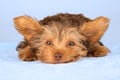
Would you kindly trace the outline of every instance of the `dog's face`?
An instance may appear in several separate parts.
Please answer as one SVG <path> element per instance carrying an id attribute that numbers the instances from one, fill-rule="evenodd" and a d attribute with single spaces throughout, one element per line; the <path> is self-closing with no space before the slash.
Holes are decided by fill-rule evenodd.
<path id="1" fill-rule="evenodd" d="M 94 44 L 95 43 L 100 39 L 106 29 L 107 28 L 101 28 L 108 25 L 108 19 L 104 17 L 100 17 L 96 19 L 82 25 L 83 26 L 73 27 L 68 25 L 62 25 L 59 23 L 54 23 L 54 22 L 48 25 L 41 25 L 35 20 L 28 16 L 22 16 L 14 19 L 17 30 L 23 35 L 25 39 L 29 42 L 31 49 L 35 49 L 34 54 L 36 54 L 38 60 L 40 60 L 44 62 L 51 63 L 62 63 L 74 61 L 80 58 L 81 57 L 86 56 L 88 51 L 87 46 L 87 41 L 88 41 Z M 103 26 L 102 27 L 98 27 L 101 26 Z"/>
<path id="2" fill-rule="evenodd" d="M 44 26 L 43 29 L 43 33 L 39 35 L 39 34 L 34 37 L 31 41 L 31 45 L 33 48 L 37 48 L 37 50 L 36 54 L 39 60 L 42 60 L 43 62 L 54 63 L 60 63 L 73 61 L 79 58 L 79 57 L 86 56 L 87 54 L 87 49 L 85 45 L 83 44 L 86 40 L 86 38 L 84 36 L 80 35 L 80 34 L 76 28 L 66 27 L 63 28 L 63 27 L 58 24 L 52 24 L 54 25 Z"/>

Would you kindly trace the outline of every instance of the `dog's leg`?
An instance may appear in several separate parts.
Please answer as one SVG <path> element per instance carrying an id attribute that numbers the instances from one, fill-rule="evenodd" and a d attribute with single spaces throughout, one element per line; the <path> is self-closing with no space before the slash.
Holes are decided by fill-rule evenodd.
<path id="1" fill-rule="evenodd" d="M 19 51 L 19 58 L 24 61 L 33 61 L 37 60 L 37 59 L 36 55 L 32 52 L 29 46 L 28 46 L 23 49 Z"/>
<path id="2" fill-rule="evenodd" d="M 96 43 L 92 48 L 90 52 L 88 54 L 89 57 L 92 57 L 90 56 L 95 57 L 99 57 L 106 56 L 110 51 L 108 48 L 103 45 L 99 44 L 101 43 Z"/>

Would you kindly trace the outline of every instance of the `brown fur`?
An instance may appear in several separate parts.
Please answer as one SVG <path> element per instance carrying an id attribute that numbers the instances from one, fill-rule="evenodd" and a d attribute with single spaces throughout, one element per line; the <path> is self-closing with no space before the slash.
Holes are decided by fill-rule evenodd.
<path id="1" fill-rule="evenodd" d="M 45 18 L 42 20 L 38 21 L 34 19 L 29 16 L 22 16 L 14 18 L 14 21 L 16 29 L 24 36 L 25 41 L 21 42 L 18 46 L 17 49 L 19 53 L 19 57 L 21 60 L 28 61 L 40 60 L 44 62 L 51 63 L 64 63 L 78 60 L 80 58 L 86 56 L 91 56 L 98 57 L 105 56 L 109 51 L 109 49 L 104 46 L 101 42 L 99 42 L 100 39 L 103 35 L 106 30 L 107 30 L 109 22 L 109 19 L 105 17 L 102 17 L 102 16 L 92 20 L 92 19 L 87 18 L 81 14 L 71 14 L 65 13 L 67 14 L 58 14 L 53 16 L 49 16 Z"/>

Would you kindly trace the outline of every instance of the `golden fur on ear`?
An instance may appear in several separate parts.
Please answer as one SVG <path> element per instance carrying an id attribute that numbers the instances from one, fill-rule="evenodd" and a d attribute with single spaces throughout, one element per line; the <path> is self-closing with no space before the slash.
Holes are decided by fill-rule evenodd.
<path id="1" fill-rule="evenodd" d="M 41 33 L 42 31 L 42 29 L 38 21 L 34 19 L 29 16 L 22 16 L 14 18 L 14 21 L 16 29 L 24 36 L 26 40 L 28 40 L 32 38 L 36 33 Z"/>
<path id="2" fill-rule="evenodd" d="M 89 39 L 88 40 L 92 42 L 93 43 L 95 43 L 100 40 L 100 39 L 104 33 L 107 29 L 109 24 L 109 19 L 105 17 L 99 17 L 91 21 L 84 23 L 82 27 L 80 28 L 80 32 L 85 36 Z"/>

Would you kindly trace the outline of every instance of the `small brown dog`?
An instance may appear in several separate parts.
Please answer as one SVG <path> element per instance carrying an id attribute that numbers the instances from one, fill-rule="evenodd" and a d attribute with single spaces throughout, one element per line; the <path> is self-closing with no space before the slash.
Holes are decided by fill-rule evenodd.
<path id="1" fill-rule="evenodd" d="M 19 32 L 21 34 L 24 36 L 24 41 L 19 44 L 17 48 L 17 49 L 19 53 L 19 58 L 24 61 L 28 61 L 41 60 L 42 62 L 51 63 L 65 63 L 75 61 L 82 57 L 89 56 L 98 57 L 105 56 L 109 51 L 109 49 L 107 48 L 99 41 L 102 36 L 107 29 L 109 24 L 109 19 L 105 17 L 102 16 L 92 20 L 92 19 L 87 18 L 81 14 L 67 14 L 69 13 L 63 14 L 62 13 L 53 16 L 49 16 L 39 21 L 30 17 L 31 16 L 22 16 L 14 18 L 15 27 Z"/>

